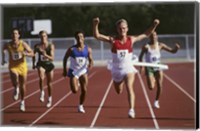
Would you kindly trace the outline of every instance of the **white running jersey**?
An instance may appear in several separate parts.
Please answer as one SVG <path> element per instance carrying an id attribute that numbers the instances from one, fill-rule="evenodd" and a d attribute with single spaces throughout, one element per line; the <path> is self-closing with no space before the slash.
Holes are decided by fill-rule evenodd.
<path id="1" fill-rule="evenodd" d="M 152 49 L 148 43 L 147 46 L 148 50 L 147 53 L 145 55 L 145 61 L 151 63 L 160 63 L 161 53 L 160 55 L 160 50 L 157 42 L 157 45 L 155 49 Z"/>
<path id="2" fill-rule="evenodd" d="M 132 66 L 130 63 L 132 62 L 132 52 L 130 53 L 129 54 L 128 50 L 118 50 L 117 55 L 116 53 L 112 53 L 112 58 L 113 66 L 116 66 L 114 65 L 121 67 L 122 68 L 126 68 L 126 67 L 131 65 Z"/>

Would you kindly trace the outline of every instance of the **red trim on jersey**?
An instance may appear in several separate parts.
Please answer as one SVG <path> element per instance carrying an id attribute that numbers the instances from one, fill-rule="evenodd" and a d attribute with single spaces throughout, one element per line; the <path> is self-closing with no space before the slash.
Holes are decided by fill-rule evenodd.
<path id="1" fill-rule="evenodd" d="M 132 46 L 132 44 L 131 37 L 128 36 L 126 41 L 123 45 L 120 41 L 119 38 L 115 38 L 113 42 L 111 52 L 113 53 L 117 53 L 117 50 L 122 50 L 127 49 L 129 52 L 130 53 L 133 51 Z"/>

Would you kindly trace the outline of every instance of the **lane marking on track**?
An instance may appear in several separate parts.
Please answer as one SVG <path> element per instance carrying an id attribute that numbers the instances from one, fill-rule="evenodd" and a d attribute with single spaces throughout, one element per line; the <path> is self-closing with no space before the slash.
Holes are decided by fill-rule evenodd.
<path id="1" fill-rule="evenodd" d="M 5 93 L 14 89 L 14 87 L 10 87 L 10 88 L 3 90 L 0 94 L 1 94 Z M 40 79 L 38 77 L 37 79 L 33 79 L 33 80 L 27 82 L 26 84 L 28 84 L 36 81 Z"/>
<path id="2" fill-rule="evenodd" d="M 186 91 L 178 84 L 167 75 L 165 73 L 164 75 L 166 78 L 167 79 L 172 83 L 181 91 L 194 102 L 196 103 L 196 100 Z"/>
<path id="3" fill-rule="evenodd" d="M 41 119 L 48 113 L 53 109 L 55 108 L 53 107 L 55 107 L 59 104 L 70 95 L 73 93 L 71 91 L 69 92 L 63 97 L 58 101 L 50 108 L 39 117 L 28 126 L 32 126 L 36 123 Z"/>
<path id="4" fill-rule="evenodd" d="M 0 84 L 4 84 L 4 83 L 11 82 L 11 79 L 10 78 L 7 78 L 8 80 L 5 80 L 4 81 L 3 80 L 0 82 Z M 35 72 L 32 72 L 28 74 L 28 76 L 31 76 L 35 74 Z M 3 78 L 2 79 L 3 79 Z"/>
<path id="5" fill-rule="evenodd" d="M 20 102 L 20 100 L 18 100 L 16 101 L 11 104 L 10 104 L 7 106 L 1 109 L 0 111 L 3 111 L 7 109 Z M 37 90 L 32 93 L 28 95 L 24 98 L 25 100 L 34 95 L 38 93 L 39 91 L 40 93 L 40 89 Z M 52 83 L 52 85 L 53 85 L 65 79 L 63 78 L 61 78 L 57 80 Z M 45 89 L 48 87 L 46 86 L 43 88 Z"/>
<path id="6" fill-rule="evenodd" d="M 156 119 L 156 117 L 151 105 L 147 92 L 145 88 L 144 83 L 142 79 L 140 74 L 138 73 L 137 72 L 142 88 L 146 99 L 151 115 L 156 129 L 160 129 L 158 123 Z"/>
<path id="7" fill-rule="evenodd" d="M 1 94 L 5 93 L 14 89 L 14 87 L 10 87 L 10 88 L 4 90 L 0 92 L 0 94 Z M 40 79 L 38 78 L 36 79 L 34 79 L 30 81 L 27 81 L 26 85 L 36 81 Z M 54 74 L 58 74 L 60 72 L 57 72 Z"/>
<path id="8" fill-rule="evenodd" d="M 93 128 L 96 122 L 101 110 L 103 106 L 107 96 L 112 86 L 113 81 L 111 80 L 107 89 L 102 100 L 98 109 L 92 122 L 90 126 L 90 128 Z"/>
<path id="9" fill-rule="evenodd" d="M 55 109 L 53 108 L 59 105 L 59 104 L 69 96 L 73 93 L 71 91 L 69 92 L 54 104 L 54 105 L 41 115 L 28 126 L 32 126 L 40 120 L 52 110 Z M 95 75 L 97 71 L 96 71 L 92 73 L 88 78 L 89 79 Z"/>

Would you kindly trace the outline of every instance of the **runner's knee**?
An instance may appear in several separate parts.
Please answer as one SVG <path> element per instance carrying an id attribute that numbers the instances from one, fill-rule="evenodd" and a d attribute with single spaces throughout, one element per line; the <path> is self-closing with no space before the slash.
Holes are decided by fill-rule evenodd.
<path id="1" fill-rule="evenodd" d="M 148 87 L 150 90 L 153 90 L 155 85 L 151 84 L 149 84 Z"/>
<path id="2" fill-rule="evenodd" d="M 42 81 L 44 81 L 44 76 L 39 76 L 39 80 Z"/>
<path id="3" fill-rule="evenodd" d="M 74 86 L 72 87 L 71 88 L 72 93 L 76 94 L 78 92 L 78 88 L 77 88 Z"/>
<path id="4" fill-rule="evenodd" d="M 152 86 L 148 86 L 150 90 L 153 90 L 154 87 Z"/>
<path id="5" fill-rule="evenodd" d="M 115 87 L 117 94 L 121 94 L 123 90 L 121 89 L 123 88 Z"/>

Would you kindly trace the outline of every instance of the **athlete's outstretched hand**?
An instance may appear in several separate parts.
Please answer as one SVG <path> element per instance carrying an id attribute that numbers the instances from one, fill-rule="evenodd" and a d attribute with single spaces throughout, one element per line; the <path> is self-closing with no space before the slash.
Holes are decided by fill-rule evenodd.
<path id="1" fill-rule="evenodd" d="M 93 24 L 96 25 L 100 23 L 100 21 L 99 17 L 97 17 L 93 19 Z"/>
<path id="2" fill-rule="evenodd" d="M 67 76 L 67 71 L 63 71 L 63 75 L 62 73 L 63 77 L 65 77 Z"/>
<path id="3" fill-rule="evenodd" d="M 1 62 L 2 67 L 3 66 L 7 63 L 4 59 L 2 62 Z"/>
<path id="4" fill-rule="evenodd" d="M 180 46 L 177 42 L 175 45 L 177 49 L 180 49 Z"/>
<path id="5" fill-rule="evenodd" d="M 33 71 L 36 67 L 36 65 L 34 63 L 32 66 Z"/>
<path id="6" fill-rule="evenodd" d="M 88 69 L 92 69 L 93 65 L 92 64 L 88 64 Z"/>
<path id="7" fill-rule="evenodd" d="M 154 25 L 157 25 L 161 22 L 157 19 L 154 20 Z"/>

